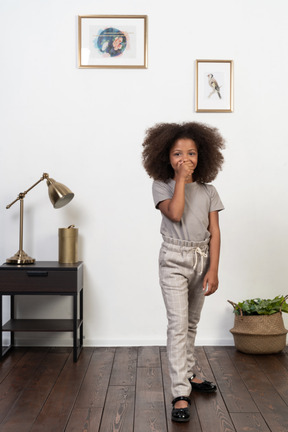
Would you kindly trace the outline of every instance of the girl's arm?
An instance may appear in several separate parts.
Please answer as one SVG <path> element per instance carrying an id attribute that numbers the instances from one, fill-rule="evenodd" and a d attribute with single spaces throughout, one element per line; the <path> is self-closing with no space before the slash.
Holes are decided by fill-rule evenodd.
<path id="1" fill-rule="evenodd" d="M 173 222 L 180 222 L 184 211 L 185 203 L 185 186 L 187 179 L 191 178 L 193 171 L 191 163 L 185 163 L 181 162 L 175 171 L 175 175 L 174 179 L 176 183 L 174 193 L 172 199 L 165 200 L 159 203 L 158 207 L 163 214 Z"/>
<path id="2" fill-rule="evenodd" d="M 179 222 L 181 219 L 184 211 L 185 201 L 185 179 L 182 181 L 176 182 L 174 193 L 172 199 L 168 199 L 163 201 L 159 203 L 158 207 L 163 214 L 168 218 L 174 222 Z"/>
<path id="3" fill-rule="evenodd" d="M 220 253 L 220 234 L 219 221 L 218 210 L 213 212 L 209 213 L 209 225 L 208 229 L 211 235 L 209 248 L 210 250 L 210 265 L 208 271 L 203 280 L 203 285 L 204 295 L 208 296 L 214 293 L 218 288 L 218 272 Z"/>

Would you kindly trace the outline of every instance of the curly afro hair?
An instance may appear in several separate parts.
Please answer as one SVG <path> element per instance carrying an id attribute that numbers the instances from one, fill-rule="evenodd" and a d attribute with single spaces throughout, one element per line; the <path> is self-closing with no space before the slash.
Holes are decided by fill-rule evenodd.
<path id="1" fill-rule="evenodd" d="M 225 148 L 224 141 L 217 128 L 212 127 L 205 124 L 194 122 L 187 122 L 182 124 L 172 123 L 159 123 L 147 130 L 143 145 L 142 161 L 145 169 L 150 177 L 156 180 L 160 180 L 165 182 L 174 177 L 174 171 L 171 165 L 169 156 L 171 148 L 178 139 L 188 138 L 193 140 L 196 144 L 198 151 L 198 163 L 193 175 L 193 180 L 202 183 L 208 183 L 214 180 L 221 169 L 224 159 L 221 150 Z"/>

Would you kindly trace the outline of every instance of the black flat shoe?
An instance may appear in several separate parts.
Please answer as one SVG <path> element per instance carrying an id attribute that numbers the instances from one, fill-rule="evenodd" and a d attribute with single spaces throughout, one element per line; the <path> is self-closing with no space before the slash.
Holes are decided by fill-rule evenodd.
<path id="1" fill-rule="evenodd" d="M 190 411 L 189 407 L 191 404 L 191 402 L 189 398 L 188 397 L 180 396 L 181 397 L 176 397 L 172 402 L 173 407 L 172 412 L 171 419 L 176 422 L 188 422 L 190 418 Z M 179 400 L 183 400 L 187 402 L 188 402 L 188 406 L 185 408 L 175 408 L 174 406 L 176 402 L 181 401 Z"/>
<path id="2" fill-rule="evenodd" d="M 209 381 L 204 380 L 202 383 L 196 383 L 192 381 L 196 376 L 194 373 L 190 379 L 189 377 L 189 381 L 192 387 L 192 390 L 204 393 L 212 393 L 217 391 L 217 386 L 213 383 Z"/>

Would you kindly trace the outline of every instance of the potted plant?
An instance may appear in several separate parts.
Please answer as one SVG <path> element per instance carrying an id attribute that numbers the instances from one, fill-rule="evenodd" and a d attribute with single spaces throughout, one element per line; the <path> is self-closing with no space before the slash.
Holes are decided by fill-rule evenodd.
<path id="1" fill-rule="evenodd" d="M 273 299 L 259 299 L 261 298 L 250 299 L 237 303 L 227 300 L 233 306 L 235 317 L 234 326 L 230 331 L 233 335 L 235 346 L 241 352 L 252 354 L 267 354 L 276 353 L 282 351 L 286 344 L 286 334 L 288 332 L 284 326 L 282 312 L 288 313 L 288 305 L 286 302 L 287 297 L 278 295 Z"/>

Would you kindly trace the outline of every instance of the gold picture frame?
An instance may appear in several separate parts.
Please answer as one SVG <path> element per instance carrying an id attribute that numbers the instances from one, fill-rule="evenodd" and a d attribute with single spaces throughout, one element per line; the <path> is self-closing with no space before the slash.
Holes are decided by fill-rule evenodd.
<path id="1" fill-rule="evenodd" d="M 195 93 L 196 97 L 195 104 L 195 108 L 196 112 L 233 112 L 233 71 L 234 67 L 233 60 L 196 60 L 196 82 Z"/>
<path id="2" fill-rule="evenodd" d="M 78 16 L 78 68 L 147 68 L 147 23 L 148 19 L 146 15 L 88 15 L 84 16 Z"/>

